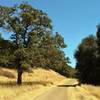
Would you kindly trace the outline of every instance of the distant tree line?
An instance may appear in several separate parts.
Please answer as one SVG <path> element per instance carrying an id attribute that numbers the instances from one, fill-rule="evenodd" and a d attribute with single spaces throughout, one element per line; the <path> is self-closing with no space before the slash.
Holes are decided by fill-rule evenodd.
<path id="1" fill-rule="evenodd" d="M 91 84 L 100 85 L 100 25 L 98 25 L 97 29 L 96 36 L 91 35 L 83 39 L 82 41 L 79 45 L 75 52 L 75 57 L 77 61 L 76 67 L 77 71 L 77 74 L 80 81 L 84 83 L 88 83 Z"/>
<path id="2" fill-rule="evenodd" d="M 64 39 L 58 32 L 54 33 L 53 34 L 52 27 L 52 22 L 48 15 L 41 10 L 33 8 L 32 6 L 26 3 L 22 3 L 22 4 L 12 7 L 0 6 L 0 29 L 5 31 L 5 32 L 1 34 L 9 33 L 11 34 L 11 38 L 7 40 L 5 40 L 0 34 L 0 66 L 12 68 L 16 68 L 18 73 L 17 83 L 20 84 L 22 83 L 22 74 L 24 70 L 30 70 L 31 68 L 35 68 L 40 67 L 48 69 L 52 69 L 61 74 L 70 77 L 68 76 L 73 76 L 71 72 L 72 68 L 68 66 L 69 59 L 65 55 L 63 51 L 63 47 L 64 49 L 67 45 L 64 43 Z"/>

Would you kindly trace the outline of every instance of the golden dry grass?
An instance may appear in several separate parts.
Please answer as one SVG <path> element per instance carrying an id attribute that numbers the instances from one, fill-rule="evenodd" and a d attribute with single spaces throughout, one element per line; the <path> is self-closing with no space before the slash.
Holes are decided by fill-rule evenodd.
<path id="1" fill-rule="evenodd" d="M 28 72 L 23 73 L 22 79 L 23 77 L 23 82 L 22 86 L 18 86 L 16 83 L 17 74 L 15 70 L 7 69 L 8 68 L 4 69 L 6 68 L 0 68 L 0 73 L 1 72 L 2 72 L 1 70 L 3 70 L 3 72 L 5 72 L 14 73 L 12 74 L 16 77 L 14 78 L 7 77 L 10 75 L 7 76 L 3 73 L 4 74 L 0 74 L 0 100 L 30 100 L 30 98 L 35 96 L 36 95 L 41 91 L 44 91 L 48 89 L 53 85 L 51 84 L 56 84 L 60 82 L 66 78 L 57 73 L 51 70 L 46 70 L 38 68 L 39 69 L 34 69 L 32 73 L 26 73 Z"/>
<path id="2" fill-rule="evenodd" d="M 97 98 L 99 98 L 99 100 L 100 100 L 100 90 L 100 86 L 87 85 L 83 85 L 82 87 L 92 95 L 96 97 Z"/>
<path id="3" fill-rule="evenodd" d="M 75 79 L 66 78 L 55 72 L 51 70 L 47 70 L 41 69 L 40 68 L 32 70 L 32 72 L 30 73 L 26 73 L 28 72 L 23 73 L 23 84 L 20 86 L 17 85 L 16 82 L 17 75 L 16 70 L 6 69 L 8 68 L 4 69 L 6 68 L 0 68 L 0 73 L 3 73 L 1 74 L 0 75 L 0 100 L 33 100 L 31 99 L 46 91 L 49 91 L 50 87 L 51 89 L 53 85 L 58 85 L 60 83 L 65 84 L 63 83 L 69 84 L 73 84 L 77 83 L 77 80 Z M 84 85 L 73 87 L 66 88 L 67 92 L 66 93 L 68 100 L 100 100 L 100 88 L 99 86 L 87 85 L 86 84 Z M 10 77 L 9 77 L 8 73 L 6 76 L 5 73 L 6 72 L 11 73 L 9 74 L 15 76 L 14 78 Z"/>

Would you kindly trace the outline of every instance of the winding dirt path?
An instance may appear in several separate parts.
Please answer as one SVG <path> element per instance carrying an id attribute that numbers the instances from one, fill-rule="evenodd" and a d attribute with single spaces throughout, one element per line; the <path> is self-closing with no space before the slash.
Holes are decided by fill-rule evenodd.
<path id="1" fill-rule="evenodd" d="M 49 89 L 45 92 L 39 95 L 34 97 L 32 100 L 100 100 L 100 98 L 98 98 L 95 96 L 94 96 L 86 90 L 80 86 L 76 85 L 74 85 L 76 82 L 76 80 L 71 80 L 73 79 L 69 80 L 66 80 L 64 83 L 57 86 L 55 86 Z"/>

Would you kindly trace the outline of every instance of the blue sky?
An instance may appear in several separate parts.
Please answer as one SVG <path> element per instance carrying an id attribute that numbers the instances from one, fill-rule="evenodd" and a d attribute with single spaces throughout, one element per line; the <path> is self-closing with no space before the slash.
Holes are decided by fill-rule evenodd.
<path id="1" fill-rule="evenodd" d="M 64 37 L 65 41 L 65 43 L 69 46 L 64 50 L 66 55 L 67 56 L 69 57 L 71 61 L 71 65 L 74 66 L 75 66 L 75 60 L 73 56 L 74 53 L 76 48 L 83 38 L 91 34 L 95 34 L 96 32 L 96 27 L 97 25 L 100 21 L 100 0 L 0 0 L 0 5 L 7 5 L 11 6 L 12 5 L 21 3 L 22 1 L 26 1 L 34 7 L 35 7 L 42 10 L 47 13 L 50 18 L 51 18 L 53 23 L 54 31 L 60 32 L 63 37 Z M 3 35 L 6 37 L 7 37 L 7 34 Z"/>

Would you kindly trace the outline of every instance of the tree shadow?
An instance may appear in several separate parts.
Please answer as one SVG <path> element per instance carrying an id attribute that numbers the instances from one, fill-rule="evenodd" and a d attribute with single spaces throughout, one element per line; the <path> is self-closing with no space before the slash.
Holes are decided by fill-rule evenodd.
<path id="1" fill-rule="evenodd" d="M 78 84 L 66 85 L 57 85 L 57 87 L 72 87 L 81 86 L 81 83 L 78 83 Z"/>
<path id="2" fill-rule="evenodd" d="M 49 84 L 54 84 L 52 82 L 46 81 L 26 81 L 22 82 L 22 84 L 20 86 L 25 86 L 32 85 L 41 85 L 45 86 Z M 11 86 L 15 87 L 13 86 L 19 86 L 17 83 L 15 82 L 17 81 L 11 81 L 3 82 L 5 81 L 0 81 L 0 86 L 9 87 L 13 87 Z"/>

